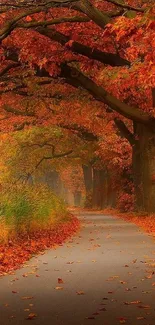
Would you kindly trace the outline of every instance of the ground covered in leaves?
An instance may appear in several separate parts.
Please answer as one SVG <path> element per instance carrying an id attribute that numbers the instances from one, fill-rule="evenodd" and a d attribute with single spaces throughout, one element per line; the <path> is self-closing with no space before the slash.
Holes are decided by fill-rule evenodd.
<path id="1" fill-rule="evenodd" d="M 132 212 L 134 213 L 121 213 L 115 210 L 107 209 L 103 211 L 106 214 L 115 215 L 115 216 L 125 220 L 133 223 L 140 227 L 144 228 L 142 229 L 144 230 L 154 236 L 155 236 L 155 216 L 154 214 L 150 215 L 145 215 L 139 214 Z"/>
<path id="2" fill-rule="evenodd" d="M 155 236 L 155 215 L 145 216 L 133 214 L 129 213 L 130 214 L 122 214 L 118 213 L 115 215 L 123 219 L 129 221 L 141 227 L 147 232 L 154 236 Z"/>
<path id="3" fill-rule="evenodd" d="M 115 209 L 108 209 L 107 207 L 107 209 L 96 211 L 95 209 L 95 213 L 97 214 L 101 214 L 102 213 L 106 215 L 113 215 L 117 217 L 133 223 L 140 227 L 141 227 L 147 232 L 154 236 L 155 236 L 155 214 L 149 215 L 144 215 L 133 212 L 126 213 L 122 213 L 119 211 Z M 77 208 L 76 210 L 78 211 Z"/>
<path id="4" fill-rule="evenodd" d="M 1 323 L 7 325 L 15 325 L 19 324 L 26 325 L 28 320 L 32 320 L 37 325 L 47 325 L 51 324 L 60 325 L 86 325 L 90 324 L 99 325 L 117 325 L 121 324 L 132 325 L 154 325 L 155 313 L 154 299 L 155 287 L 155 249 L 153 237 L 149 236 L 131 222 L 127 222 L 119 218 L 93 211 L 79 211 L 78 214 L 81 224 L 81 231 L 61 245 L 54 249 L 47 250 L 40 255 L 36 255 L 30 260 L 20 269 L 10 273 L 10 275 L 0 278 L 0 297 Z"/>
<path id="5" fill-rule="evenodd" d="M 34 255 L 46 249 L 60 245 L 68 238 L 74 234 L 78 230 L 80 226 L 79 220 L 75 216 L 70 215 L 70 217 L 67 221 L 54 225 L 51 229 L 36 231 L 30 234 L 29 238 L 26 236 L 22 237 L 22 236 L 17 237 L 16 239 L 8 242 L 8 244 L 0 244 L 0 276 L 19 268 L 19 266 L 28 260 Z"/>

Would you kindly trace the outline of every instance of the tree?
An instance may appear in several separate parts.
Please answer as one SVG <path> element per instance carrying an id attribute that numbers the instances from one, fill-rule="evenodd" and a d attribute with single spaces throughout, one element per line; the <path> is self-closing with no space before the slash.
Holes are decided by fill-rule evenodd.
<path id="1" fill-rule="evenodd" d="M 154 15 L 153 1 L 138 1 L 139 7 L 136 1 L 126 1 L 122 4 L 115 1 L 108 0 L 103 2 L 95 1 L 91 3 L 87 0 L 74 1 L 68 0 L 55 0 L 51 2 L 34 3 L 30 0 L 29 3 L 16 1 L 14 5 L 10 5 L 3 1 L 2 5 L 1 26 L 1 38 L 2 42 L 1 51 L 3 60 L 1 74 L 2 82 L 1 87 L 2 99 L 1 103 L 3 119 L 14 114 L 21 125 L 25 122 L 25 114 L 27 123 L 39 123 L 34 110 L 27 108 L 22 110 L 18 106 L 11 110 L 4 103 L 8 94 L 12 93 L 12 102 L 15 103 L 16 96 L 31 97 L 31 103 L 33 93 L 40 93 L 34 86 L 34 82 L 44 88 L 41 100 L 46 96 L 47 91 L 44 85 L 48 83 L 53 87 L 56 77 L 61 90 L 64 86 L 64 82 L 74 87 L 81 87 L 86 90 L 98 101 L 102 103 L 102 111 L 110 107 L 111 111 L 110 116 L 115 122 L 121 120 L 124 126 L 122 131 L 129 141 L 132 137 L 133 167 L 138 208 L 146 210 L 150 212 L 155 210 L 154 189 L 154 127 L 155 123 L 154 118 L 151 90 L 154 86 L 153 64 L 154 56 L 153 48 L 154 44 L 153 39 Z M 135 156 L 138 156 L 140 169 L 136 175 L 137 168 Z M 51 97 L 57 98 L 57 94 L 49 91 Z M 42 123 L 43 109 L 39 117 Z M 9 23 L 5 24 L 6 18 L 9 18 Z M 23 31 L 26 36 L 23 41 Z M 71 88 L 67 86 L 69 94 Z M 22 76 L 17 78 L 17 73 Z M 111 66 L 103 66 L 103 63 Z M 9 76 L 13 76 L 12 81 Z"/>

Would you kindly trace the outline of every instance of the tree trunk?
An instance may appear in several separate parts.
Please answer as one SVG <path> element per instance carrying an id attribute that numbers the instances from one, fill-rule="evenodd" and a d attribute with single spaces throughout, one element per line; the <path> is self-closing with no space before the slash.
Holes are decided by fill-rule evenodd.
<path id="1" fill-rule="evenodd" d="M 93 207 L 95 208 L 102 209 L 106 207 L 107 205 L 107 171 L 104 169 L 101 170 L 93 169 Z"/>
<path id="2" fill-rule="evenodd" d="M 86 192 L 85 207 L 90 208 L 92 207 L 92 200 L 93 184 L 93 176 L 92 169 L 91 165 L 82 165 L 83 172 L 84 178 L 85 188 Z"/>
<path id="3" fill-rule="evenodd" d="M 82 206 L 81 205 L 81 192 L 80 191 L 76 191 L 74 194 L 74 205 L 78 207 Z"/>
<path id="4" fill-rule="evenodd" d="M 100 208 L 103 209 L 107 207 L 108 197 L 108 191 L 107 193 L 108 187 L 107 170 L 105 169 L 103 169 L 99 171 L 100 183 L 100 190 L 99 188 L 100 192 Z"/>
<path id="5" fill-rule="evenodd" d="M 100 208 L 100 197 L 99 193 L 100 194 L 99 190 L 100 186 L 99 175 L 99 170 L 93 168 L 93 196 L 92 201 L 94 209 L 95 208 Z"/>
<path id="6" fill-rule="evenodd" d="M 155 134 L 147 127 L 143 125 L 135 123 L 134 128 L 136 142 L 133 148 L 133 155 L 132 159 L 135 190 L 136 201 L 135 205 L 137 210 L 142 211 L 148 212 L 150 213 L 155 212 Z"/>
<path id="7" fill-rule="evenodd" d="M 116 188 L 114 188 L 114 185 L 113 185 L 111 176 L 108 170 L 107 171 L 106 175 L 107 183 L 107 198 L 106 207 L 114 208 L 116 205 Z"/>

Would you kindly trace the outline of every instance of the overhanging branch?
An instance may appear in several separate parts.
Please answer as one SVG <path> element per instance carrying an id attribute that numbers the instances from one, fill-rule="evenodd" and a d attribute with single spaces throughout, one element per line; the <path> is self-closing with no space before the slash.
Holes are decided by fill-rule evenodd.
<path id="1" fill-rule="evenodd" d="M 45 156 L 36 164 L 35 169 L 37 169 L 44 160 L 52 160 L 53 159 L 65 157 L 69 155 L 74 151 L 72 150 L 70 150 L 64 153 L 56 154 L 52 154 L 52 156 Z"/>
<path id="2" fill-rule="evenodd" d="M 73 87 L 74 85 L 74 81 L 79 84 L 79 86 L 83 87 L 85 89 L 94 96 L 97 100 L 102 102 L 108 105 L 110 108 L 119 113 L 125 117 L 131 120 L 147 125 L 151 127 L 155 130 L 155 119 L 151 118 L 148 114 L 136 107 L 132 107 L 121 101 L 106 91 L 103 87 L 99 86 L 92 80 L 86 76 L 80 71 L 66 64 L 62 65 L 61 76 L 71 85 L 73 80 Z"/>
<path id="3" fill-rule="evenodd" d="M 122 134 L 124 138 L 125 137 L 131 145 L 131 146 L 135 145 L 135 141 L 134 134 L 132 134 L 123 121 L 117 118 L 115 118 L 114 121 L 116 126 L 120 132 L 121 136 Z"/>
<path id="4" fill-rule="evenodd" d="M 124 3 L 119 2 L 115 0 L 106 0 L 106 1 L 115 5 L 122 8 L 135 11 L 138 12 L 145 12 L 145 9 L 143 8 L 139 8 L 132 6 L 129 5 Z"/>
<path id="5" fill-rule="evenodd" d="M 107 64 L 113 66 L 123 66 L 127 65 L 130 66 L 130 62 L 126 59 L 122 58 L 117 54 L 107 52 L 103 52 L 97 49 L 84 45 L 83 44 L 76 41 L 72 41 L 69 37 L 53 29 L 43 28 L 44 27 L 40 27 L 36 29 L 39 33 L 46 36 L 52 40 L 56 41 L 62 45 L 67 45 L 68 42 L 71 41 L 69 47 L 70 50 L 81 55 L 83 55 L 91 59 L 97 60 L 98 61 L 104 64 Z"/>

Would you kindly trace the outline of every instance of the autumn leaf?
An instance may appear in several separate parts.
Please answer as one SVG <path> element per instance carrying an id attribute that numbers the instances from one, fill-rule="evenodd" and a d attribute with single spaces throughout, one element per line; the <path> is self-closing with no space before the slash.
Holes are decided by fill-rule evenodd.
<path id="1" fill-rule="evenodd" d="M 24 296 L 20 299 L 25 300 L 30 300 L 34 298 L 33 296 Z"/>
<path id="2" fill-rule="evenodd" d="M 37 314 L 33 313 L 30 313 L 26 319 L 28 320 L 32 320 L 37 317 Z"/>
<path id="3" fill-rule="evenodd" d="M 134 265 L 137 261 L 137 259 L 134 259 L 132 262 Z"/>
<path id="4" fill-rule="evenodd" d="M 64 288 L 60 286 L 56 286 L 55 289 L 56 290 L 63 290 Z"/>
<path id="5" fill-rule="evenodd" d="M 62 279 L 60 278 L 58 278 L 58 282 L 59 284 L 63 284 L 64 283 Z"/>
<path id="6" fill-rule="evenodd" d="M 29 16 L 28 16 L 24 19 L 28 22 L 31 22 L 32 20 L 33 19 Z"/>
<path id="7" fill-rule="evenodd" d="M 70 261 L 65 264 L 73 264 L 74 262 L 75 261 Z"/>
<path id="8" fill-rule="evenodd" d="M 83 291 L 76 291 L 77 295 L 84 295 L 86 293 Z"/>
<path id="9" fill-rule="evenodd" d="M 127 318 L 123 317 L 118 317 L 120 318 L 117 318 L 121 324 L 122 324 L 126 323 Z"/>
<path id="10" fill-rule="evenodd" d="M 136 307 L 139 307 L 137 308 L 146 309 L 150 309 L 152 308 L 148 305 L 140 305 Z"/>

